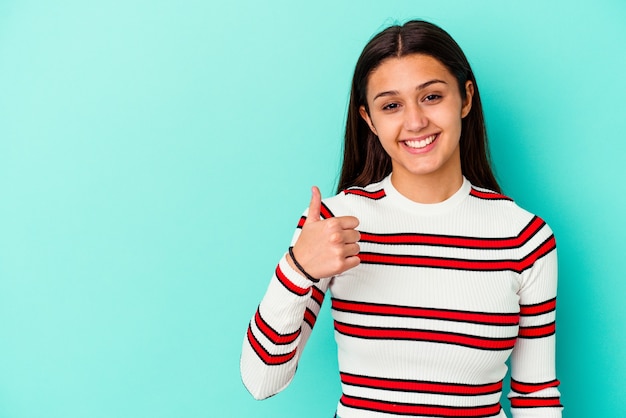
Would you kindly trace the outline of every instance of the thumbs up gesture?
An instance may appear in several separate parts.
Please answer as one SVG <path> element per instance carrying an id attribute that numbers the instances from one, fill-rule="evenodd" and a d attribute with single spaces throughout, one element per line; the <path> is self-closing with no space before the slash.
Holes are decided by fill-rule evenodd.
<path id="1" fill-rule="evenodd" d="M 360 250 L 358 243 L 361 234 L 355 229 L 359 224 L 357 217 L 349 216 L 335 217 L 327 219 L 321 219 L 320 215 L 321 205 L 321 193 L 317 187 L 313 187 L 311 200 L 308 211 L 307 218 L 302 228 L 301 233 L 293 247 L 293 254 L 302 268 L 309 274 L 315 278 L 328 278 L 344 272 L 358 265 L 361 261 L 357 256 Z M 299 271 L 292 259 L 288 256 L 288 261 L 295 270 Z"/>

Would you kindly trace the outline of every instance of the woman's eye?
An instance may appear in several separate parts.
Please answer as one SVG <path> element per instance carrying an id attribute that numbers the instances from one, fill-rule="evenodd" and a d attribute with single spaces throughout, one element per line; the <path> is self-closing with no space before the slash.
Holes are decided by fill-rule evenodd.
<path id="1" fill-rule="evenodd" d="M 383 107 L 383 110 L 394 110 L 398 108 L 399 106 L 399 104 L 397 103 L 389 103 Z"/>
<path id="2" fill-rule="evenodd" d="M 424 99 L 424 101 L 434 101 L 442 98 L 442 96 L 437 94 L 429 94 L 431 95 L 427 95 Z"/>

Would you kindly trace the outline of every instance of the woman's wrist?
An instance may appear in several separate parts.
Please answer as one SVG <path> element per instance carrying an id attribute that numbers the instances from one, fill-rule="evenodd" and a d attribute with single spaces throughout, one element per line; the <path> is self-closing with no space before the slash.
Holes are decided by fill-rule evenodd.
<path id="1" fill-rule="evenodd" d="M 297 260 L 294 254 L 293 247 L 294 246 L 290 246 L 288 252 L 289 252 L 289 256 L 288 261 L 295 266 L 295 270 L 299 271 L 301 274 L 309 280 L 316 283 L 320 281 L 317 279 L 310 275 L 302 266 Z"/>

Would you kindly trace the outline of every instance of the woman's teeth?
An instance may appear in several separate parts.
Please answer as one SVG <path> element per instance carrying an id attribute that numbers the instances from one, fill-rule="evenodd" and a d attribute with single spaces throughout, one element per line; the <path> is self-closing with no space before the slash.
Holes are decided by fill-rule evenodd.
<path id="1" fill-rule="evenodd" d="M 432 143 L 435 139 L 437 135 L 433 135 L 421 140 L 410 140 L 404 141 L 407 146 L 411 148 L 423 148 Z"/>

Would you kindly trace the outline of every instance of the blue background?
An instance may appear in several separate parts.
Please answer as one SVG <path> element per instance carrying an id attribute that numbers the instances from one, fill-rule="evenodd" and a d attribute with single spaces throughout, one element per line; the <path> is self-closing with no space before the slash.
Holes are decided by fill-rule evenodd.
<path id="1" fill-rule="evenodd" d="M 443 26 L 462 45 L 474 68 L 483 97 L 496 172 L 505 191 L 521 205 L 545 218 L 555 231 L 559 247 L 558 368 L 566 418 L 626 417 L 624 382 L 626 378 L 624 279 L 626 112 L 626 4 L 622 1 L 397 1 L 391 2 L 318 0 L 314 2 L 236 0 L 227 2 L 155 0 L 61 1 L 0 1 L 0 418 L 151 417 L 331 417 L 340 392 L 329 310 L 325 306 L 292 386 L 279 395 L 263 402 L 253 401 L 241 384 L 238 367 L 242 338 L 279 257 L 285 251 L 298 218 L 308 202 L 310 185 L 319 184 L 325 197 L 332 194 L 336 183 L 350 79 L 357 56 L 369 38 L 388 24 L 421 17 Z"/>

